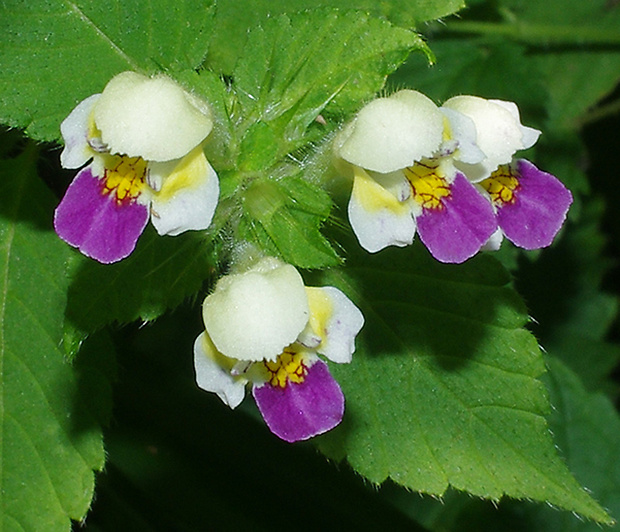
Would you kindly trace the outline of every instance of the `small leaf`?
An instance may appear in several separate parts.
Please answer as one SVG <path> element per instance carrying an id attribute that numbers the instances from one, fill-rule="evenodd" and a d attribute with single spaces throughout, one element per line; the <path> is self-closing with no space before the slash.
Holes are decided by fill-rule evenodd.
<path id="1" fill-rule="evenodd" d="M 31 530 L 60 531 L 69 529 L 71 519 L 82 519 L 90 506 L 94 485 L 93 469 L 100 470 L 105 462 L 101 431 L 91 413 L 97 399 L 82 396 L 83 389 L 60 349 L 67 284 L 66 272 L 69 250 L 50 229 L 54 199 L 36 175 L 36 151 L 30 146 L 17 159 L 0 161 L 0 442 L 2 448 L 0 466 L 0 528 L 8 530 Z M 99 419 L 105 418 L 103 411 L 99 410 Z"/>
<path id="2" fill-rule="evenodd" d="M 279 181 L 265 179 L 254 181 L 244 195 L 244 217 L 238 231 L 240 238 L 258 242 L 267 253 L 282 256 L 285 261 L 303 268 L 322 268 L 337 265 L 340 261 L 337 254 L 319 230 L 321 225 L 326 219 L 330 211 L 331 201 L 328 194 L 314 185 L 297 177 L 288 177 Z"/>
<path id="3" fill-rule="evenodd" d="M 384 85 L 386 76 L 397 68 L 413 49 L 428 50 L 421 38 L 413 32 L 393 26 L 385 21 L 372 18 L 360 12 L 341 13 L 334 10 L 314 10 L 288 17 L 282 16 L 268 20 L 260 27 L 250 31 L 246 48 L 249 52 L 242 56 L 233 73 L 235 86 L 246 115 L 253 115 L 265 121 L 272 121 L 290 111 L 295 110 L 288 123 L 286 136 L 292 138 L 300 134 L 332 100 L 338 110 L 350 112 L 360 107 L 360 102 L 373 96 Z"/>
<path id="4" fill-rule="evenodd" d="M 238 169 L 242 172 L 256 172 L 267 169 L 274 165 L 278 160 L 280 155 L 279 150 L 281 141 L 280 137 L 268 123 L 262 122 L 256 122 L 249 128 L 244 137 L 240 149 L 240 157 L 238 163 Z"/>
<path id="5" fill-rule="evenodd" d="M 330 458 L 347 459 L 354 469 L 374 483 L 389 478 L 410 489 L 440 496 L 450 486 L 481 497 L 497 500 L 504 496 L 542 500 L 607 524 L 611 518 L 577 483 L 556 452 L 544 415 L 548 413 L 548 401 L 544 386 L 538 379 L 545 367 L 535 339 L 522 328 L 528 319 L 522 302 L 509 286 L 507 273 L 489 256 L 477 257 L 462 265 L 442 265 L 431 259 L 419 245 L 405 250 L 387 250 L 376 256 L 349 257 L 347 273 L 340 271 L 327 272 L 321 283 L 339 286 L 361 307 L 367 322 L 357 341 L 357 350 L 350 366 L 331 365 L 331 371 L 343 387 L 347 403 L 344 424 L 319 440 L 319 446 Z"/>
<path id="6" fill-rule="evenodd" d="M 360 10 L 376 17 L 385 17 L 393 23 L 410 29 L 426 21 L 444 17 L 464 7 L 466 2 L 459 0 L 427 0 L 421 1 L 397 0 L 378 2 L 374 0 L 252 0 L 252 9 L 242 9 L 236 0 L 219 0 L 213 39 L 207 64 L 227 74 L 231 73 L 236 62 L 243 54 L 243 43 L 248 30 L 257 24 L 261 24 L 270 17 L 275 18 L 283 14 L 291 14 L 309 9 L 324 8 L 338 9 L 342 11 L 353 10 Z"/>

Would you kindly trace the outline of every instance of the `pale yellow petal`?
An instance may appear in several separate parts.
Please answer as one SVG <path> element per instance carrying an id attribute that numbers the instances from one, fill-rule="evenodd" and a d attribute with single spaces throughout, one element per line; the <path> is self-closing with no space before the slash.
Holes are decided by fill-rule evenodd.
<path id="1" fill-rule="evenodd" d="M 289 345 L 294 342 L 305 327 L 309 318 L 308 302 L 302 278 L 294 267 L 273 259 L 265 259 L 248 271 L 223 277 L 218 283 L 214 292 L 205 299 L 203 306 L 203 317 L 206 329 L 218 350 L 225 355 L 236 359 L 255 361 L 275 358 Z"/>
<path id="2" fill-rule="evenodd" d="M 153 195 L 151 202 L 152 222 L 159 234 L 176 235 L 188 230 L 204 230 L 210 225 L 219 198 L 219 185 L 217 175 L 205 157 L 202 148 L 199 146 L 174 165 L 169 174 L 163 177 L 161 189 Z M 152 170 L 156 170 L 157 165 L 153 165 Z M 170 163 L 159 163 L 166 166 Z"/>
<path id="3" fill-rule="evenodd" d="M 188 93 L 170 78 L 163 76 L 151 78 L 132 72 L 123 72 L 115 77 L 108 83 L 94 109 L 95 122 L 102 135 L 102 139 L 112 153 L 125 154 L 131 156 L 139 156 L 148 161 L 167 161 L 182 158 L 205 139 L 213 127 L 213 122 L 208 107 Z"/>
<path id="4" fill-rule="evenodd" d="M 391 245 L 402 247 L 412 243 L 415 233 L 416 226 L 412 211 L 411 200 L 401 201 L 378 183 L 364 171 L 358 168 L 355 175 L 353 188 L 348 208 L 349 220 L 352 228 L 362 247 L 368 251 L 373 253 Z"/>

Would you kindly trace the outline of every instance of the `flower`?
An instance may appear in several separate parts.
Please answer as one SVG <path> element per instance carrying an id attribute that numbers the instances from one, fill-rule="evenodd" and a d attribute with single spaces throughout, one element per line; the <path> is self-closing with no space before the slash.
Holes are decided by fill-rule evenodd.
<path id="1" fill-rule="evenodd" d="M 417 229 L 421 239 L 434 257 L 443 262 L 460 263 L 477 253 L 496 229 L 497 225 L 490 205 L 479 194 L 474 187 L 455 166 L 455 160 L 473 165 L 485 156 L 475 144 L 475 126 L 469 118 L 449 109 L 441 110 L 427 97 L 416 91 L 402 90 L 389 97 L 377 99 L 365 106 L 337 137 L 335 144 L 336 155 L 351 165 L 353 176 L 353 187 L 348 209 L 350 223 L 362 247 L 371 252 L 376 252 L 390 245 L 403 246 L 411 244 Z"/>
<path id="2" fill-rule="evenodd" d="M 304 440 L 327 431 L 339 424 L 344 414 L 344 395 L 318 353 L 336 363 L 350 363 L 355 347 L 354 340 L 364 323 L 362 313 L 341 291 L 333 287 L 305 287 L 300 275 L 294 267 L 273 258 L 265 258 L 245 272 L 225 276 L 217 284 L 214 292 L 204 300 L 203 317 L 206 331 L 198 336 L 194 345 L 194 355 L 197 384 L 202 389 L 216 393 L 225 404 L 234 409 L 244 398 L 246 384 L 251 383 L 253 395 L 259 410 L 271 431 L 283 440 L 290 442 Z"/>
<path id="3" fill-rule="evenodd" d="M 572 201 L 572 194 L 556 177 L 540 170 L 526 159 L 512 159 L 516 151 L 534 146 L 540 135 L 540 131 L 521 125 L 517 104 L 498 100 L 487 100 L 472 96 L 457 96 L 444 103 L 444 107 L 460 113 L 470 118 L 475 123 L 477 134 L 476 142 L 486 156 L 475 164 L 455 163 L 471 182 L 477 183 L 493 206 L 499 228 L 486 246 L 491 249 L 498 249 L 504 235 L 516 245 L 529 250 L 549 246 L 563 224 Z"/>
<path id="4" fill-rule="evenodd" d="M 78 172 L 55 212 L 54 223 L 57 234 L 69 244 L 80 249 L 82 253 L 103 263 L 115 262 L 129 255 L 150 218 L 159 234 L 176 235 L 185 231 L 206 229 L 210 225 L 218 199 L 219 189 L 217 175 L 206 159 L 200 145 L 210 132 L 213 124 L 208 107 L 164 75 L 151 78 L 132 72 L 124 72 L 111 79 L 101 94 L 92 95 L 78 104 L 60 126 L 65 145 L 61 158 L 62 167 L 76 169 L 93 160 Z"/>

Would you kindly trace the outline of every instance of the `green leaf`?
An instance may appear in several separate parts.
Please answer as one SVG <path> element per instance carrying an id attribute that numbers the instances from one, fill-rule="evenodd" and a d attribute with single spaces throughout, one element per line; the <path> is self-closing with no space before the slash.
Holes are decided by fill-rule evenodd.
<path id="1" fill-rule="evenodd" d="M 233 0 L 219 0 L 216 17 L 215 32 L 208 59 L 208 65 L 225 73 L 231 73 L 236 62 L 243 54 L 246 32 L 257 24 L 261 24 L 270 17 L 274 18 L 282 14 L 289 14 L 315 8 L 334 8 L 342 10 L 361 10 L 375 16 L 385 16 L 394 24 L 409 28 L 426 21 L 449 15 L 462 8 L 466 3 L 462 0 L 396 0 L 377 2 L 373 0 L 252 0 L 250 10 Z"/>
<path id="2" fill-rule="evenodd" d="M 349 111 L 359 108 L 360 102 L 371 97 L 382 88 L 386 76 L 397 68 L 413 49 L 426 50 L 424 42 L 413 32 L 393 26 L 389 23 L 358 12 L 341 13 L 333 10 L 315 10 L 288 17 L 284 16 L 268 20 L 263 25 L 250 31 L 244 54 L 233 72 L 235 86 L 246 115 L 253 114 L 264 121 L 271 121 L 293 110 L 295 115 L 288 121 L 286 137 L 299 136 L 332 99 L 338 109 Z"/>
<path id="3" fill-rule="evenodd" d="M 579 481 L 599 499 L 601 503 L 614 518 L 620 514 L 620 418 L 613 404 L 604 395 L 587 391 L 577 375 L 554 356 L 547 356 L 546 361 L 549 371 L 543 378 L 550 392 L 550 401 L 553 406 L 548 420 L 561 456 Z M 604 530 L 620 530 L 620 525 L 602 529 L 599 523 L 584 520 L 575 515 L 546 506 L 514 501 L 502 501 L 499 507 L 450 490 L 440 501 L 428 497 L 422 498 L 413 494 L 391 489 L 382 495 L 393 501 L 401 510 L 415 518 L 431 530 L 493 532 L 497 530 L 510 530 L 514 532 L 544 531 L 549 532 L 594 532 Z"/>
<path id="4" fill-rule="evenodd" d="M 620 515 L 620 417 L 608 398 L 599 393 L 587 392 L 578 376 L 554 356 L 547 356 L 546 360 L 549 370 L 544 379 L 548 387 L 553 408 L 549 417 L 549 425 L 561 455 L 578 480 L 600 499 L 601 503 L 614 518 Z M 582 520 L 577 516 L 541 505 L 510 501 L 503 501 L 498 507 L 451 491 L 441 502 L 429 498 L 425 500 L 392 490 L 390 494 L 400 508 L 417 519 L 431 530 L 468 530 L 486 532 L 505 529 L 515 532 L 543 531 L 548 532 L 599 532 L 603 530 L 619 531 L 620 525 L 602 529 L 600 524 Z"/>
<path id="5" fill-rule="evenodd" d="M 600 286 L 614 263 L 604 253 L 607 243 L 600 229 L 604 205 L 601 200 L 589 200 L 584 205 L 583 215 L 579 223 L 569 225 L 562 239 L 534 262 L 522 264 L 519 273 L 518 285 L 520 292 L 527 298 L 530 312 L 536 320 L 535 331 L 545 348 L 554 353 L 573 370 L 577 372 L 588 389 L 607 388 L 608 377 L 620 360 L 620 346 L 607 341 L 607 336 L 618 314 L 618 301 L 616 296 L 603 292 Z M 561 267 L 568 264 L 570 268 Z"/>
<path id="6" fill-rule="evenodd" d="M 238 162 L 238 171 L 245 173 L 256 173 L 269 168 L 278 162 L 281 155 L 280 145 L 282 142 L 282 138 L 271 124 L 263 122 L 256 122 L 249 127 L 242 140 L 240 148 L 240 154 Z"/>
<path id="7" fill-rule="evenodd" d="M 297 177 L 290 177 L 278 181 L 265 179 L 254 181 L 244 194 L 244 217 L 238 230 L 239 238 L 258 242 L 267 253 L 282 256 L 284 260 L 302 268 L 320 268 L 338 265 L 340 260 L 337 254 L 319 230 L 322 223 L 327 219 L 331 206 L 331 201 L 328 194 L 316 186 Z"/>
<path id="8" fill-rule="evenodd" d="M 193 69 L 200 65 L 206 53 L 212 30 L 213 1 L 209 0 L 163 0 L 156 2 L 133 0 L 98 2 L 94 0 L 61 0 L 50 2 L 43 0 L 6 0 L 0 6 L 0 122 L 25 129 L 29 136 L 41 140 L 56 140 L 59 136 L 59 124 L 79 101 L 101 90 L 114 75 L 125 70 L 145 71 Z"/>
<path id="9" fill-rule="evenodd" d="M 532 58 L 551 96 L 549 114 L 554 127 L 566 130 L 573 130 L 579 127 L 588 110 L 613 90 L 619 80 L 620 60 L 620 10 L 616 4 L 603 0 L 593 0 L 586 2 L 579 0 L 565 0 L 561 2 L 533 2 L 525 0 L 501 0 L 499 9 L 506 19 L 502 23 L 493 23 L 474 21 L 454 22 L 448 24 L 448 30 L 486 34 L 505 41 L 507 37 L 537 46 L 544 45 Z"/>
<path id="10" fill-rule="evenodd" d="M 91 413 L 94 399 L 86 393 L 60 348 L 67 287 L 66 271 L 69 253 L 67 248 L 49 228 L 54 200 L 36 174 L 36 150 L 30 146 L 17 159 L 0 161 L 0 459 L 0 527 L 7 530 L 68 530 L 72 519 L 82 519 L 90 506 L 94 485 L 93 469 L 100 470 L 105 462 L 101 432 Z"/>
<path id="11" fill-rule="evenodd" d="M 350 257 L 347 272 L 335 271 L 325 274 L 321 283 L 339 286 L 361 307 L 367 322 L 357 341 L 357 350 L 350 366 L 330 366 L 348 401 L 343 425 L 318 440 L 320 449 L 334 459 L 346 458 L 355 470 L 374 483 L 390 478 L 409 489 L 439 496 L 450 486 L 481 497 L 497 500 L 504 496 L 544 501 L 608 524 L 610 517 L 577 483 L 556 452 L 544 415 L 548 413 L 548 399 L 543 385 L 538 379 L 545 367 L 536 341 L 523 327 L 528 319 L 522 302 L 508 284 L 508 274 L 490 256 L 481 256 L 461 265 L 443 265 L 436 262 L 418 246 L 405 250 L 388 250 L 376 256 Z"/>
<path id="12" fill-rule="evenodd" d="M 70 325 L 69 336 L 77 335 L 77 339 L 112 322 L 125 323 L 140 319 L 147 321 L 157 318 L 169 308 L 173 308 L 189 297 L 199 292 L 204 282 L 214 271 L 213 247 L 200 234 L 188 233 L 174 237 L 160 237 L 150 226 L 140 238 L 136 249 L 129 258 L 111 265 L 105 265 L 81 256 L 75 252 L 67 305 L 67 317 Z M 76 346 L 69 346 L 70 352 Z"/>
<path id="13" fill-rule="evenodd" d="M 612 516 L 620 517 L 620 423 L 618 412 L 608 398 L 599 393 L 590 393 L 585 389 L 578 376 L 556 358 L 549 356 L 546 360 L 549 367 L 549 372 L 545 379 L 550 389 L 551 401 L 554 407 L 549 418 L 550 428 L 556 436 L 556 442 L 567 464 L 578 480 L 593 493 Z M 584 523 L 569 515 L 561 515 L 540 507 L 536 513 L 547 531 L 570 531 L 601 530 L 595 523 Z"/>
<path id="14" fill-rule="evenodd" d="M 578 40 L 580 31 L 589 29 L 599 34 L 609 30 L 616 35 L 616 49 L 594 51 L 590 49 L 582 50 L 576 49 L 560 50 L 555 53 L 541 54 L 536 61 L 551 95 L 550 118 L 562 128 L 573 129 L 579 126 L 578 121 L 593 106 L 605 96 L 612 91 L 620 79 L 620 48 L 620 8 L 610 8 L 606 0 L 593 0 L 586 2 L 573 0 L 563 4 L 561 10 L 551 9 L 553 3 L 528 3 L 528 10 L 519 15 L 523 20 L 533 24 L 540 23 L 547 24 L 550 19 L 557 25 L 566 24 L 574 26 Z M 531 10 L 533 4 L 539 5 Z"/>

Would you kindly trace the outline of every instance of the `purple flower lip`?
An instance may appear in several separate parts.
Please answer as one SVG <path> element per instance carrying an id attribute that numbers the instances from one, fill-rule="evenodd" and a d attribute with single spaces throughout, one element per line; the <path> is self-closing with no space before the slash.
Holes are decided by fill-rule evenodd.
<path id="1" fill-rule="evenodd" d="M 288 382 L 284 387 L 274 386 L 269 383 L 253 387 L 252 393 L 260 412 L 271 431 L 280 438 L 290 443 L 307 439 L 326 432 L 337 426 L 343 418 L 345 401 L 344 396 L 338 384 L 331 375 L 327 366 L 324 362 L 317 360 L 308 369 L 303 381 L 298 383 Z"/>
<path id="2" fill-rule="evenodd" d="M 532 162 L 521 159 L 510 165 L 501 166 L 491 177 L 480 183 L 489 193 L 496 208 L 498 225 L 506 237 L 516 245 L 528 250 L 540 249 L 549 246 L 553 241 L 563 224 L 572 201 L 572 194 L 554 175 L 539 170 Z"/>
<path id="3" fill-rule="evenodd" d="M 69 244 L 79 249 L 83 254 L 105 264 L 116 262 L 128 256 L 133 250 L 149 219 L 149 215 L 147 207 L 136 202 L 117 202 L 111 193 L 106 194 L 102 193 L 106 183 L 92 174 L 91 168 L 87 167 L 79 172 L 69 187 L 63 199 L 55 211 L 54 226 L 58 235 Z"/>
<path id="4" fill-rule="evenodd" d="M 417 218 L 418 230 L 421 240 L 437 260 L 448 263 L 462 263 L 477 253 L 497 228 L 497 223 L 491 205 L 462 174 L 458 173 L 450 187 L 450 193 L 439 198 L 441 208 L 424 209 L 423 213 Z"/>

